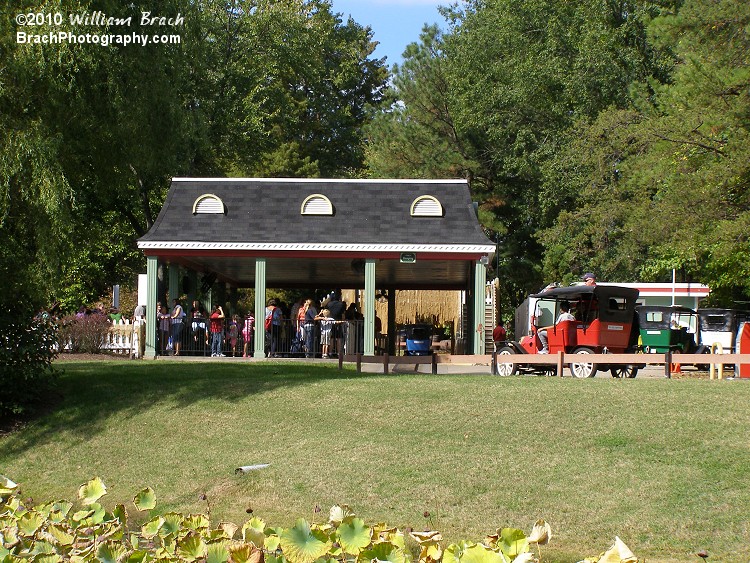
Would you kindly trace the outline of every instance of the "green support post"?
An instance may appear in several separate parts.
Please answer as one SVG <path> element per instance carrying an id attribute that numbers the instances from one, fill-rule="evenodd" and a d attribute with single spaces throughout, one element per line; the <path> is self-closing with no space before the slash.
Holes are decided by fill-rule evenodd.
<path id="1" fill-rule="evenodd" d="M 375 285 L 376 281 L 375 270 L 375 259 L 367 259 L 365 262 L 365 274 L 364 313 L 364 354 L 370 356 L 374 355 L 375 351 Z"/>
<path id="2" fill-rule="evenodd" d="M 257 258 L 255 264 L 255 331 L 254 358 L 265 358 L 265 332 L 264 323 L 265 311 L 266 289 L 266 258 Z"/>
<path id="3" fill-rule="evenodd" d="M 474 325 L 472 329 L 474 331 L 473 340 L 473 349 L 472 353 L 475 355 L 483 355 L 485 352 L 485 329 L 484 325 L 485 319 L 485 296 L 486 274 L 486 265 L 480 261 L 476 261 L 474 269 L 473 306 L 473 315 Z"/>
<path id="4" fill-rule="evenodd" d="M 157 327 L 156 318 L 158 270 L 158 261 L 156 256 L 147 256 L 147 284 L 146 307 L 146 315 L 145 346 L 144 357 L 149 358 L 156 358 L 156 349 Z"/>

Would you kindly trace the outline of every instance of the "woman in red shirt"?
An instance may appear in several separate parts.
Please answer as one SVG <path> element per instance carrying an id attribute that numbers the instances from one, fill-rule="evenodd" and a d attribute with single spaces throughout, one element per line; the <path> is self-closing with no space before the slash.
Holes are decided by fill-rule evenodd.
<path id="1" fill-rule="evenodd" d="M 212 310 L 212 312 L 209 318 L 211 337 L 211 357 L 224 357 L 222 351 L 223 329 L 223 322 L 225 318 L 224 312 L 221 306 L 214 304 Z"/>

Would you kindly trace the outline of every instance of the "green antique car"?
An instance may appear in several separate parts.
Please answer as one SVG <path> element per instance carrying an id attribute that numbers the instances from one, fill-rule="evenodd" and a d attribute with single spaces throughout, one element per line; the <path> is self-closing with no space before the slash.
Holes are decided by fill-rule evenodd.
<path id="1" fill-rule="evenodd" d="M 693 353 L 697 351 L 695 335 L 698 325 L 696 312 L 692 309 L 679 306 L 638 306 L 636 310 L 639 322 L 640 345 L 645 353 L 663 353 L 670 352 Z"/>

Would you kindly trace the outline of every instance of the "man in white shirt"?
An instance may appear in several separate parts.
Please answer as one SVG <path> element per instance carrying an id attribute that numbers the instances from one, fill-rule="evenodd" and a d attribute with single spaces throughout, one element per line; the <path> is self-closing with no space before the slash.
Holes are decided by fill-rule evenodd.
<path id="1" fill-rule="evenodd" d="M 569 301 L 562 301 L 560 304 L 560 313 L 554 325 L 556 325 L 564 321 L 575 321 L 575 317 L 570 312 L 571 307 Z M 553 327 L 544 327 L 537 332 L 538 336 L 543 347 L 539 351 L 540 354 L 546 354 L 549 352 L 548 347 L 548 339 L 547 330 Z"/>

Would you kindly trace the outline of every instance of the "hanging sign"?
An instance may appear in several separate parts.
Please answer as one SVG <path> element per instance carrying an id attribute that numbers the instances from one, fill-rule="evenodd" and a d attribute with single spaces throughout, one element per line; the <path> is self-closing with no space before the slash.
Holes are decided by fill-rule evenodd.
<path id="1" fill-rule="evenodd" d="M 400 262 L 403 263 L 415 263 L 417 258 L 415 253 L 401 253 L 400 256 Z"/>

